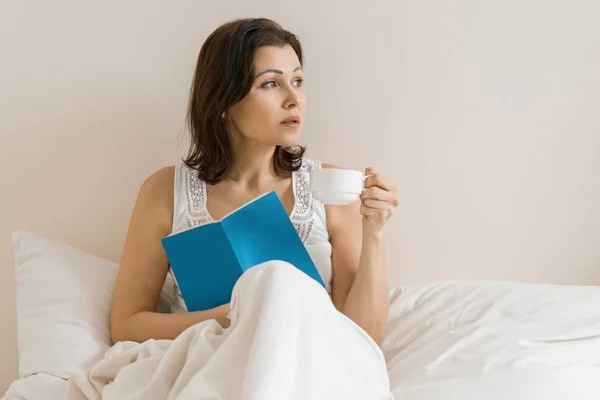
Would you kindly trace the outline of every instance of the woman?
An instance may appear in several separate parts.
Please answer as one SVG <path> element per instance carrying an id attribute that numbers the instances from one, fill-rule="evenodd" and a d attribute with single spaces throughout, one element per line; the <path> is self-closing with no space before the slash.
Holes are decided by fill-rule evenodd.
<path id="1" fill-rule="evenodd" d="M 307 101 L 303 81 L 301 45 L 295 36 L 269 19 L 242 19 L 225 24 L 211 34 L 201 48 L 191 91 L 188 117 L 192 137 L 190 151 L 182 164 L 162 169 L 150 176 L 141 186 L 131 219 L 114 296 L 111 315 L 112 340 L 141 342 L 151 339 L 173 339 L 188 328 L 203 321 L 216 320 L 224 327 L 229 326 L 229 304 L 205 311 L 187 313 L 178 288 L 169 314 L 156 312 L 164 282 L 170 272 L 169 265 L 160 240 L 173 232 L 219 219 L 245 203 L 268 191 L 276 191 L 324 280 L 335 308 L 364 330 L 376 343 L 381 340 L 389 304 L 383 243 L 384 226 L 398 204 L 395 186 L 373 169 L 367 168 L 366 189 L 358 202 L 348 206 L 325 206 L 316 201 L 308 190 L 309 171 L 313 168 L 337 168 L 303 157 L 304 150 L 298 143 Z"/>

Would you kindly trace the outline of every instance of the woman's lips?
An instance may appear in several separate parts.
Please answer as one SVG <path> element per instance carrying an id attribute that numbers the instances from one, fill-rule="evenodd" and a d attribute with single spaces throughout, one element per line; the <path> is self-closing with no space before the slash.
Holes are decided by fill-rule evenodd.
<path id="1" fill-rule="evenodd" d="M 281 124 L 288 127 L 298 127 L 300 124 L 300 118 L 296 116 L 293 116 L 281 121 Z"/>

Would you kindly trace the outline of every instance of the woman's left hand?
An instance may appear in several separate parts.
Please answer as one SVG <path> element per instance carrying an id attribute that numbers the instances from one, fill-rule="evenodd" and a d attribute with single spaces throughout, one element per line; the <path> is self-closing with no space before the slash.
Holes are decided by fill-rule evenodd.
<path id="1" fill-rule="evenodd" d="M 365 171 L 365 175 L 371 175 L 366 179 L 365 188 L 361 195 L 361 206 L 360 211 L 363 217 L 363 232 L 367 231 L 370 233 L 380 234 L 389 218 L 393 215 L 399 203 L 396 186 L 391 183 L 384 177 L 372 168 L 368 167 Z"/>

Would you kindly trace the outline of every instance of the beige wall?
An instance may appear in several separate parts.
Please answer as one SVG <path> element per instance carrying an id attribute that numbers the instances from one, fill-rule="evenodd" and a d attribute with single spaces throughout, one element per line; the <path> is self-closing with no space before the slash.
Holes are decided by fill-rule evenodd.
<path id="1" fill-rule="evenodd" d="M 193 64 L 204 37 L 217 25 L 230 17 L 264 15 L 277 19 L 300 35 L 305 45 L 309 116 L 304 138 L 312 156 L 357 169 L 372 163 L 400 185 L 402 205 L 389 230 L 390 275 L 393 284 L 456 278 L 525 280 L 535 282 L 600 284 L 600 30 L 597 24 L 600 7 L 596 1 L 456 1 L 384 2 L 268 1 L 256 2 L 158 1 L 29 1 L 3 0 L 0 7 L 0 392 L 16 374 L 16 347 L 13 274 L 9 244 L 11 231 L 20 228 L 35 230 L 117 261 L 129 214 L 140 181 L 153 170 L 177 161 L 186 149 L 181 136 L 186 98 Z"/>

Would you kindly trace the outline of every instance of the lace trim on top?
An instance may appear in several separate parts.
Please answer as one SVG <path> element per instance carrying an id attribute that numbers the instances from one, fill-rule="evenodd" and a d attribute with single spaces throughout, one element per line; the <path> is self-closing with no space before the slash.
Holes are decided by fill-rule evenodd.
<path id="1" fill-rule="evenodd" d="M 199 179 L 195 171 L 184 165 L 186 202 L 186 221 L 189 228 L 209 223 L 213 220 L 206 209 L 206 190 L 205 183 Z"/>
<path id="2" fill-rule="evenodd" d="M 309 175 L 311 170 L 318 165 L 316 161 L 305 159 L 302 163 L 300 169 L 292 174 L 292 182 L 295 201 L 294 206 L 290 215 L 290 219 L 303 243 L 307 241 L 313 228 L 314 222 L 314 200 L 309 188 Z M 186 166 L 184 169 L 185 173 L 186 199 L 186 221 L 189 228 L 206 224 L 215 221 L 206 209 L 207 199 L 206 183 L 198 178 L 196 171 Z"/>

